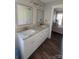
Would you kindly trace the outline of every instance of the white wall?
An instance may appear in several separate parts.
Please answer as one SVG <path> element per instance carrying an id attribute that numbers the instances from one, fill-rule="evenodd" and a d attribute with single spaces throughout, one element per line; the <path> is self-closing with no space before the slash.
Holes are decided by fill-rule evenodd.
<path id="1" fill-rule="evenodd" d="M 53 7 L 57 5 L 58 6 L 63 5 L 63 1 L 62 0 L 60 1 L 48 3 L 45 5 L 44 14 L 44 21 L 45 23 L 50 25 L 50 29 L 49 38 L 51 38 L 52 25 L 53 21 Z"/>
<path id="2" fill-rule="evenodd" d="M 60 1 L 47 3 L 45 6 L 44 11 L 44 21 L 47 21 L 44 23 L 49 24 L 50 24 L 51 14 L 52 10 L 52 6 L 63 4 L 63 1 L 62 0 Z"/>

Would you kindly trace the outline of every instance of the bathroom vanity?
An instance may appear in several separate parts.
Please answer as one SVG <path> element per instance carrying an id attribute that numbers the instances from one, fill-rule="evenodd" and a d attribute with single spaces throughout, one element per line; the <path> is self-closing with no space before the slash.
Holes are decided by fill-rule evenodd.
<path id="1" fill-rule="evenodd" d="M 20 43 L 16 44 L 20 46 L 19 47 L 21 51 L 22 59 L 28 59 L 37 48 L 44 42 L 47 37 L 48 39 L 49 33 L 49 25 L 45 24 L 44 21 L 44 14 L 43 3 L 41 6 L 40 2 L 37 7 L 37 4 L 33 3 L 35 4 L 33 4 L 29 2 L 28 1 L 29 4 L 28 5 L 24 3 L 20 2 L 20 4 L 17 0 L 16 2 L 16 6 L 15 4 L 16 8 L 16 38 L 17 36 L 16 40 Z"/>
<path id="2" fill-rule="evenodd" d="M 30 32 L 26 31 L 24 32 L 27 33 L 23 35 L 25 36 L 22 35 L 24 31 L 19 33 L 18 32 L 19 43 L 22 55 L 22 59 L 28 59 L 37 48 L 44 42 L 47 37 L 48 39 L 49 33 L 49 26 L 48 25 L 45 25 L 37 27 L 33 28 L 35 27 L 31 28 L 32 29 L 28 31 Z M 28 36 L 26 35 L 29 34 Z M 21 35 L 21 33 L 22 33 L 22 34 Z M 30 35 L 30 33 L 31 33 L 31 34 Z"/>

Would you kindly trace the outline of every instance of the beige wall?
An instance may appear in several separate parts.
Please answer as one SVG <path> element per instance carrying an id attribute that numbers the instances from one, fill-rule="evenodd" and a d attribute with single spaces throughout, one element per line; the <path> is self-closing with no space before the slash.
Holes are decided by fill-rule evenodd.
<path id="1" fill-rule="evenodd" d="M 30 25 L 38 24 L 37 23 L 37 9 L 45 10 L 44 9 L 44 3 L 43 3 L 38 0 L 15 0 L 16 4 L 20 3 L 18 4 L 24 4 L 25 5 L 33 8 L 33 24 Z M 22 26 L 16 26 L 17 30 L 23 30 L 23 27 L 25 27 L 29 25 L 24 25 Z M 39 4 L 41 6 L 35 5 L 31 2 L 35 2 Z"/>

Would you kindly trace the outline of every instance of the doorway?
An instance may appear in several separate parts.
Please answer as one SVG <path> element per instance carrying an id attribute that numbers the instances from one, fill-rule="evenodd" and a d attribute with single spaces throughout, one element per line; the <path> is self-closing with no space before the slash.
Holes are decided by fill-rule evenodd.
<path id="1" fill-rule="evenodd" d="M 51 39 L 52 37 L 51 41 L 52 40 L 54 44 L 57 48 L 60 53 L 58 55 L 64 56 L 63 55 L 63 7 L 62 6 L 64 5 L 56 5 L 58 6 L 53 6 L 52 10 L 51 19 Z M 62 57 L 61 59 L 63 59 Z"/>
<path id="2" fill-rule="evenodd" d="M 54 21 L 53 22 L 52 31 L 60 34 L 63 34 L 63 9 L 61 8 L 55 8 L 54 11 Z"/>

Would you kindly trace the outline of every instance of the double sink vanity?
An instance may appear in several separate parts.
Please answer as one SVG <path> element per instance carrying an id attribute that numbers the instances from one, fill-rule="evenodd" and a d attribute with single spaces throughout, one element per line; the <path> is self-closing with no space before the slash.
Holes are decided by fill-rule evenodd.
<path id="1" fill-rule="evenodd" d="M 44 10 L 42 7 L 41 9 L 39 5 L 39 7 L 35 7 L 38 6 L 33 4 L 33 6 L 27 6 L 27 3 L 26 6 L 24 2 L 24 4 L 18 3 L 16 3 L 16 11 L 15 9 L 16 13 L 16 42 L 18 41 L 18 44 L 16 43 L 16 46 L 19 46 L 21 52 L 22 58 L 23 59 L 28 59 L 33 53 L 45 40 L 45 39 L 49 37 L 49 25 L 47 25 L 44 21 Z"/>
<path id="2" fill-rule="evenodd" d="M 21 51 L 22 59 L 28 59 L 37 48 L 44 42 L 47 37 L 48 39 L 49 33 L 49 25 L 42 25 L 40 26 L 32 26 L 32 27 L 28 29 L 17 33 L 18 38 L 19 42 L 20 49 Z"/>

